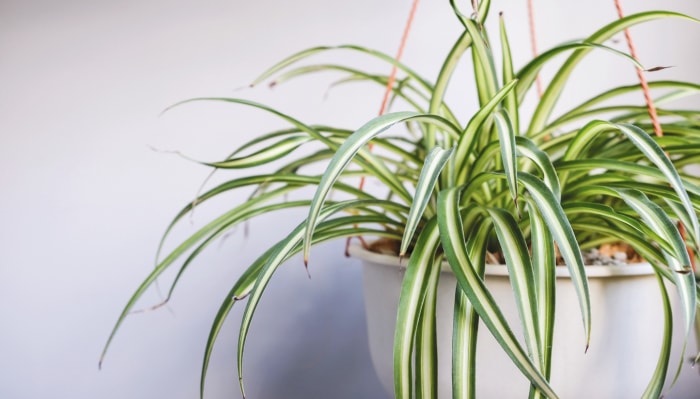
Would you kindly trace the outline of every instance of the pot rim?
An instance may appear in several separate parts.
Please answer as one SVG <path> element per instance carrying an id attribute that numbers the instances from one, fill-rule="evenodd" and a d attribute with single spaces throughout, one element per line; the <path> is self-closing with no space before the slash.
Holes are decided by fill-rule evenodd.
<path id="1" fill-rule="evenodd" d="M 586 275 L 590 278 L 618 277 L 623 276 L 642 276 L 654 274 L 654 270 L 649 262 L 620 265 L 585 265 Z M 398 256 L 377 253 L 366 250 L 360 244 L 352 244 L 348 249 L 348 253 L 353 257 L 366 261 L 381 265 L 400 268 L 405 268 L 408 259 L 399 260 Z M 506 265 L 486 265 L 485 274 L 495 276 L 508 276 L 508 271 Z M 570 278 L 570 273 L 568 267 L 556 267 L 556 276 L 559 278 Z M 449 266 L 445 260 L 442 267 L 442 272 L 451 272 Z"/>

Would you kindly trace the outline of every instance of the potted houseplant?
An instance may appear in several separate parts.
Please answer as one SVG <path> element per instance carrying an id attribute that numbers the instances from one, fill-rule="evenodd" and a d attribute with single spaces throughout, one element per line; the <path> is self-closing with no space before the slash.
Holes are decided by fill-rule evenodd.
<path id="1" fill-rule="evenodd" d="M 647 397 L 659 397 L 679 360 L 672 352 L 672 327 L 688 338 L 694 323 L 698 294 L 691 265 L 700 249 L 700 179 L 687 173 L 684 167 L 697 161 L 700 147 L 700 111 L 674 108 L 672 104 L 659 109 L 664 136 L 653 135 L 658 119 L 648 114 L 646 106 L 623 102 L 626 94 L 642 91 L 638 85 L 614 87 L 552 118 L 558 98 L 573 70 L 591 51 L 607 51 L 641 68 L 635 58 L 606 46 L 605 42 L 628 27 L 659 18 L 692 18 L 671 12 L 649 12 L 631 15 L 606 25 L 584 40 L 565 43 L 540 54 L 515 72 L 504 22 L 496 35 L 486 33 L 483 23 L 489 14 L 490 1 L 480 1 L 477 9 L 463 12 L 451 1 L 455 17 L 463 27 L 434 82 L 422 77 L 409 67 L 382 53 L 358 46 L 317 47 L 292 55 L 265 72 L 254 84 L 271 79 L 277 84 L 322 70 L 337 71 L 347 79 L 389 84 L 391 79 L 346 65 L 302 63 L 319 53 L 340 49 L 378 59 L 396 67 L 403 76 L 389 87 L 397 105 L 409 109 L 378 116 L 356 130 L 309 124 L 262 104 L 239 98 L 193 99 L 219 101 L 260 109 L 288 122 L 290 127 L 251 139 L 222 161 L 205 163 L 213 168 L 246 171 L 198 196 L 178 213 L 163 237 L 194 208 L 225 192 L 245 187 L 256 188 L 248 200 L 221 214 L 166 255 L 133 294 L 119 318 L 107 344 L 139 298 L 167 268 L 180 264 L 179 276 L 202 250 L 235 226 L 261 215 L 303 206 L 309 214 L 294 230 L 259 256 L 237 280 L 215 318 L 205 352 L 203 380 L 213 345 L 224 321 L 237 300 L 246 300 L 238 347 L 238 369 L 242 374 L 242 355 L 252 316 L 270 278 L 284 261 L 301 252 L 307 262 L 312 244 L 337 238 L 372 237 L 375 241 L 361 240 L 364 250 L 394 252 L 395 262 L 403 271 L 399 281 L 393 337 L 393 383 L 396 397 L 436 397 L 438 375 L 451 375 L 451 389 L 456 397 L 475 395 L 476 350 L 483 336 L 490 336 L 528 383 L 531 396 L 557 397 L 550 381 L 553 374 L 552 338 L 559 321 L 554 317 L 559 295 L 555 282 L 557 274 L 568 273 L 582 339 L 577 345 L 582 353 L 589 343 L 592 329 L 592 289 L 583 253 L 606 244 L 623 243 L 644 261 L 658 293 L 656 300 L 666 328 L 657 345 L 638 349 L 654 353 L 655 367 L 641 391 Z M 465 115 L 457 115 L 444 98 L 458 60 L 470 58 L 479 106 Z M 449 296 L 457 299 L 450 304 L 451 370 L 437 367 L 438 328 L 435 321 L 438 282 L 453 278 Z M 563 53 L 569 57 L 559 66 L 532 112 L 522 105 L 541 68 Z M 495 287 L 485 276 L 488 263 L 503 263 L 516 319 L 503 316 L 507 301 L 493 294 Z M 651 89 L 664 91 L 663 101 L 700 91 L 699 85 L 680 81 L 650 82 Z M 384 192 L 373 193 L 357 187 L 366 177 L 380 181 Z M 274 173 L 261 173 L 255 168 L 273 161 L 281 164 Z M 311 193 L 300 200 L 287 200 L 285 195 L 296 191 Z M 307 167 L 321 163 L 326 169 L 320 175 Z M 352 251 L 362 257 L 370 256 L 356 246 Z M 512 332 L 517 324 L 521 337 Z M 678 296 L 676 305 L 668 298 Z"/>

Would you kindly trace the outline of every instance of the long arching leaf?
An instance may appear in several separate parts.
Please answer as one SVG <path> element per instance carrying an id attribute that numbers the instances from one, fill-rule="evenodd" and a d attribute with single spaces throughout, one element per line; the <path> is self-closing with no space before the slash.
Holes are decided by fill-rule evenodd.
<path id="1" fill-rule="evenodd" d="M 539 211 L 546 223 L 570 272 L 572 282 L 575 288 L 579 301 L 580 308 L 586 339 L 586 351 L 590 341 L 591 324 L 590 295 L 582 255 L 572 228 L 558 200 L 542 181 L 535 177 L 526 173 L 520 173 L 518 177 L 520 183 L 524 185 L 536 204 Z"/>
<path id="2" fill-rule="evenodd" d="M 454 150 L 445 150 L 439 147 L 435 147 L 427 156 L 421 172 L 404 230 L 404 235 L 402 239 L 399 256 L 404 257 L 413 237 L 415 231 L 423 217 L 424 211 L 432 199 L 432 195 L 439 178 L 441 172 Z M 432 213 L 425 215 L 428 219 L 432 216 Z"/>
<path id="3" fill-rule="evenodd" d="M 460 286 L 491 333 L 504 350 L 526 377 L 550 398 L 558 397 L 551 388 L 546 380 L 518 342 L 494 299 L 475 270 L 469 259 L 469 256 L 464 245 L 465 241 L 459 208 L 459 187 L 441 191 L 438 197 L 438 223 L 440 230 L 440 236 L 445 255 Z"/>
<path id="4" fill-rule="evenodd" d="M 446 119 L 435 115 L 413 113 L 415 112 L 398 112 L 384 115 L 376 118 L 367 123 L 348 138 L 338 150 L 328 166 L 318 186 L 309 210 L 305 236 L 304 259 L 307 263 L 310 244 L 310 239 L 313 233 L 318 215 L 329 192 L 340 175 L 347 165 L 354 159 L 356 154 L 374 137 L 393 126 L 399 123 L 411 121 L 430 123 L 438 126 L 455 135 L 459 135 L 459 129 Z M 399 196 L 406 202 L 411 202 L 411 197 L 404 186 L 391 187 L 393 193 Z"/>
<path id="5" fill-rule="evenodd" d="M 435 255 L 440 242 L 439 233 L 435 218 L 432 218 L 426 225 L 419 236 L 417 245 L 408 262 L 402 285 L 396 325 L 406 327 L 396 329 L 394 341 L 394 394 L 397 399 L 408 399 L 412 397 L 411 393 L 413 372 L 411 368 L 415 335 L 419 318 L 419 314 L 429 284 L 431 269 L 440 268 L 440 258 Z"/>

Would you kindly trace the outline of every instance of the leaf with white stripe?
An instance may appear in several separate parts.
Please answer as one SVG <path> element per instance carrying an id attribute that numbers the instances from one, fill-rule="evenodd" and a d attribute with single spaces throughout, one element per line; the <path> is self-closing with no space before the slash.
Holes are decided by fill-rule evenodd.
<path id="1" fill-rule="evenodd" d="M 243 394 L 243 354 L 248 332 L 257 306 L 267 285 L 279 266 L 303 243 L 305 228 L 308 221 L 304 221 L 299 225 L 283 240 L 278 244 L 269 256 L 262 270 L 258 273 L 256 281 L 250 292 L 240 325 L 237 355 L 237 363 L 240 389 Z M 318 216 L 320 222 L 335 214 L 348 209 L 374 206 L 385 207 L 392 207 L 388 201 L 374 200 L 363 201 L 359 200 L 349 200 L 325 206 Z M 333 218 L 327 222 L 352 227 L 362 219 L 355 216 Z M 313 242 L 309 239 L 308 244 Z"/>
<path id="2" fill-rule="evenodd" d="M 328 194 L 336 181 L 350 162 L 352 162 L 356 155 L 370 140 L 391 127 L 399 123 L 411 121 L 422 122 L 435 125 L 454 135 L 459 135 L 460 129 L 447 120 L 437 115 L 423 114 L 412 112 L 396 112 L 377 117 L 368 122 L 349 137 L 336 152 L 326 169 L 318 186 L 308 213 L 305 237 L 304 252 L 304 261 L 308 263 L 310 241 L 319 213 Z M 404 186 L 392 188 L 394 193 L 403 197 L 405 201 L 410 202 L 411 198 Z"/>
<path id="3" fill-rule="evenodd" d="M 518 194 L 517 175 L 518 171 L 516 155 L 516 146 L 515 133 L 509 116 L 505 110 L 501 110 L 498 112 L 494 113 L 494 119 L 498 135 L 501 152 L 501 157 L 508 185 L 513 202 L 519 213 L 518 202 Z"/>
<path id="4" fill-rule="evenodd" d="M 492 116 L 494 111 L 498 106 L 514 88 L 517 83 L 516 79 L 503 86 L 489 102 L 483 105 L 472 117 L 465 128 L 458 141 L 455 153 L 455 157 L 456 167 L 458 172 L 457 181 L 464 181 L 468 172 L 467 167 L 470 152 L 474 145 L 483 124 Z"/>
<path id="5" fill-rule="evenodd" d="M 476 341 L 479 322 L 478 315 L 474 309 L 470 304 L 468 298 L 458 284 L 455 289 L 455 302 L 453 312 L 452 359 L 452 399 L 471 399 L 476 398 Z"/>
<path id="6" fill-rule="evenodd" d="M 521 80 L 516 90 L 519 101 L 523 101 L 525 95 L 535 81 L 541 69 L 550 61 L 562 53 L 573 50 L 585 50 L 589 51 L 595 49 L 600 49 L 624 58 L 631 62 L 635 66 L 642 69 L 645 69 L 639 62 L 628 54 L 614 48 L 600 44 L 586 41 L 580 42 L 565 43 L 550 49 L 540 54 L 523 67 L 517 74 L 517 78 Z"/>
<path id="7" fill-rule="evenodd" d="M 393 356 L 394 364 L 394 394 L 397 399 L 408 399 L 412 397 L 411 393 L 413 372 L 411 368 L 414 350 L 414 339 L 418 325 L 419 313 L 429 285 L 429 276 L 432 269 L 441 267 L 440 258 L 436 254 L 440 241 L 439 231 L 434 217 L 426 225 L 419 236 L 415 250 L 409 259 L 405 274 L 403 279 L 396 323 L 398 327 L 395 332 Z"/>
<path id="8" fill-rule="evenodd" d="M 540 341 L 541 371 L 546 378 L 550 378 L 552 366 L 551 362 L 554 325 L 555 320 L 556 284 L 556 260 L 553 239 L 533 200 L 526 198 L 530 220 L 531 234 L 532 264 L 537 300 L 538 329 Z M 533 398 L 537 398 L 542 395 L 538 392 L 531 392 Z"/>
<path id="9" fill-rule="evenodd" d="M 414 233 L 420 222 L 423 217 L 425 209 L 433 198 L 433 192 L 442 170 L 453 153 L 453 149 L 445 150 L 439 147 L 435 147 L 427 156 L 420 174 L 404 231 L 399 256 L 404 257 L 413 237 Z M 433 215 L 425 215 L 429 217 Z"/>
<path id="10" fill-rule="evenodd" d="M 537 312 L 538 307 L 533 274 L 533 269 L 526 242 L 514 217 L 505 210 L 498 208 L 487 208 L 497 235 L 500 247 L 504 257 L 520 318 L 525 338 L 525 342 L 532 361 L 536 364 L 541 364 L 539 324 Z"/>
<path id="11" fill-rule="evenodd" d="M 533 161 L 543 174 L 543 180 L 546 185 L 552 192 L 557 199 L 561 199 L 561 190 L 557 170 L 553 164 L 550 156 L 545 152 L 538 148 L 536 144 L 528 138 L 520 136 L 515 137 L 517 147 L 516 148 L 518 155 L 526 157 Z"/>
<path id="12" fill-rule="evenodd" d="M 311 138 L 307 136 L 294 136 L 282 139 L 250 155 L 229 159 L 217 162 L 200 162 L 200 163 L 217 168 L 226 169 L 239 169 L 252 167 L 275 161 L 291 153 L 305 143 L 310 142 Z"/>
<path id="13" fill-rule="evenodd" d="M 540 213 L 547 225 L 555 241 L 571 275 L 571 279 L 577 293 L 586 339 L 586 351 L 590 342 L 591 321 L 590 296 L 582 255 L 573 230 L 568 219 L 561 206 L 559 201 L 541 180 L 534 176 L 526 173 L 519 173 L 519 182 L 524 185 L 535 202 Z"/>
<path id="14" fill-rule="evenodd" d="M 482 27 L 478 26 L 476 22 L 471 19 L 467 19 L 460 17 L 460 20 L 469 33 L 472 39 L 472 44 L 473 64 L 476 75 L 474 79 L 477 87 L 477 93 L 481 104 L 487 103 L 495 94 L 498 90 L 498 76 L 496 72 L 490 45 L 487 42 Z"/>
<path id="15" fill-rule="evenodd" d="M 438 196 L 438 223 L 440 230 L 440 236 L 445 254 L 458 283 L 467 296 L 484 323 L 494 337 L 521 372 L 546 395 L 553 399 L 557 397 L 547 381 L 519 343 L 513 333 L 494 299 L 479 276 L 474 269 L 464 244 L 465 240 L 459 207 L 459 193 L 462 188 L 457 187 L 441 191 Z"/>
<path id="16" fill-rule="evenodd" d="M 501 13 L 499 17 L 500 37 L 501 41 L 502 63 L 502 83 L 510 82 L 516 79 L 515 73 L 513 67 L 511 48 L 505 26 L 504 18 Z M 519 103 L 516 91 L 511 91 L 506 97 L 503 102 L 504 109 L 506 110 L 512 121 L 513 129 L 516 134 L 520 134 L 519 113 Z"/>
<path id="17" fill-rule="evenodd" d="M 554 111 L 557 100 L 559 99 L 565 85 L 570 80 L 570 76 L 575 68 L 581 61 L 594 47 L 576 49 L 556 72 L 538 103 L 536 109 L 533 114 L 528 132 L 536 133 L 544 129 L 551 113 Z M 679 18 L 688 20 L 699 21 L 683 14 L 667 11 L 651 11 L 628 15 L 628 16 L 618 19 L 601 28 L 585 40 L 586 43 L 595 43 L 600 45 L 626 29 L 635 25 L 656 19 L 667 18 Z"/>
<path id="18" fill-rule="evenodd" d="M 476 399 L 476 379 L 477 343 L 479 324 L 479 318 L 476 311 L 469 301 L 461 287 L 457 285 L 455 291 L 455 305 L 453 313 L 452 364 L 452 399 Z M 479 215 L 474 218 L 470 213 L 463 217 L 472 226 L 477 226 L 467 235 L 466 242 L 467 250 L 476 274 L 483 279 L 485 268 L 486 242 L 492 227 L 492 220 Z M 469 209 L 473 215 L 481 209 L 474 207 Z"/>
<path id="19" fill-rule="evenodd" d="M 660 146 L 643 130 L 633 125 L 625 124 L 617 124 L 616 126 L 626 135 L 628 139 L 632 141 L 637 148 L 644 153 L 651 162 L 655 164 L 668 180 L 668 181 L 683 203 L 687 212 L 691 222 L 690 226 L 693 230 L 695 238 L 700 236 L 700 226 L 697 215 L 694 211 L 690 199 L 678 172 L 671 161 Z M 700 243 L 696 242 L 696 247 L 700 247 Z"/>
<path id="20" fill-rule="evenodd" d="M 439 257 L 431 268 L 428 277 L 428 281 L 425 292 L 425 296 L 421 306 L 415 340 L 415 373 L 416 379 L 415 390 L 417 399 L 433 399 L 437 398 L 438 387 L 437 336 L 437 327 L 436 323 L 437 315 L 437 307 L 438 284 L 441 272 L 441 257 Z"/>
<path id="21" fill-rule="evenodd" d="M 635 211 L 650 228 L 656 232 L 667 242 L 671 245 L 673 253 L 664 252 L 667 264 L 675 273 L 671 274 L 677 286 L 684 315 L 686 337 L 690 334 L 694 321 L 696 306 L 696 288 L 694 276 L 692 272 L 691 263 L 684 241 L 674 223 L 662 209 L 642 193 L 636 190 L 626 189 L 615 189 L 623 200 Z"/>
<path id="22" fill-rule="evenodd" d="M 694 237 L 700 237 L 700 224 L 682 180 L 672 161 L 668 157 L 663 150 L 648 133 L 633 125 L 625 124 L 617 124 L 604 121 L 594 121 L 583 127 L 572 141 L 564 156 L 563 160 L 572 160 L 580 157 L 585 158 L 587 149 L 599 134 L 611 131 L 619 131 L 637 147 L 658 169 L 662 173 L 678 196 L 683 204 L 691 225 L 687 227 L 692 228 Z M 700 247 L 700 243 L 695 242 L 696 247 Z M 562 181 L 566 178 L 562 177 Z"/>
<path id="23" fill-rule="evenodd" d="M 666 287 L 662 278 L 657 275 L 657 279 L 662 300 L 664 315 L 664 325 L 663 340 L 660 348 L 658 361 L 653 375 L 649 383 L 642 396 L 644 398 L 659 398 L 663 397 L 663 389 L 669 365 L 672 345 L 673 327 L 672 309 Z"/>

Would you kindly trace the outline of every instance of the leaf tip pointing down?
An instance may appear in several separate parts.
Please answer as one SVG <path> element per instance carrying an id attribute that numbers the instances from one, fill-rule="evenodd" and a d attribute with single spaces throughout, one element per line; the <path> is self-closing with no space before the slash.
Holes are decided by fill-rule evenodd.
<path id="1" fill-rule="evenodd" d="M 244 390 L 243 381 L 243 377 L 241 376 L 239 376 L 239 385 L 241 393 L 242 399 L 246 399 L 246 395 Z"/>

